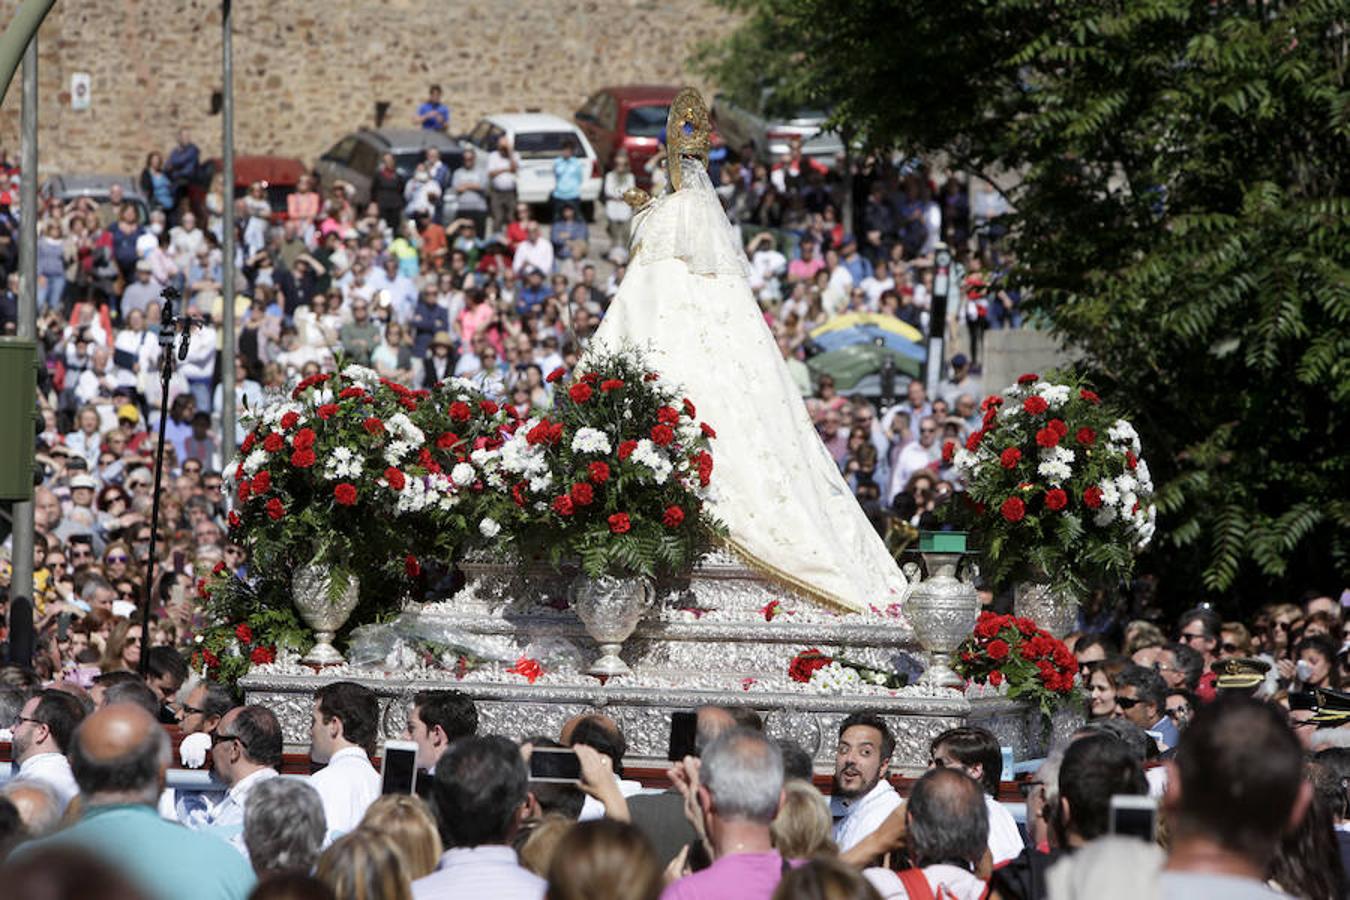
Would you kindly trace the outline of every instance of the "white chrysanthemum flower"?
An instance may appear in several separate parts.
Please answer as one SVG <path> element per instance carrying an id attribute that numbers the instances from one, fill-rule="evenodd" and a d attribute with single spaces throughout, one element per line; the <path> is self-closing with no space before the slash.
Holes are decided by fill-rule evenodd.
<path id="1" fill-rule="evenodd" d="M 952 461 L 955 468 L 962 473 L 969 473 L 975 468 L 977 461 L 976 455 L 967 450 L 963 447 L 958 447 L 954 452 Z"/>
<path id="2" fill-rule="evenodd" d="M 244 462 L 244 471 L 250 475 L 254 474 L 266 465 L 268 455 L 265 450 L 259 448 L 252 451 L 247 457 Z"/>
<path id="3" fill-rule="evenodd" d="M 486 480 L 488 485 L 495 490 L 504 490 L 506 487 L 506 481 L 499 472 L 495 471 L 489 473 Z"/>
<path id="4" fill-rule="evenodd" d="M 1048 460 L 1040 463 L 1037 470 L 1040 476 L 1052 485 L 1059 486 L 1070 479 L 1072 475 L 1072 471 L 1069 465 L 1055 460 Z"/>
<path id="5" fill-rule="evenodd" d="M 479 531 L 482 536 L 490 539 L 495 537 L 501 532 L 501 525 L 490 517 L 481 520 L 479 524 Z"/>
<path id="6" fill-rule="evenodd" d="M 1127 472 L 1122 474 L 1115 479 L 1115 485 L 1120 494 L 1124 495 L 1128 494 L 1132 495 L 1138 485 L 1135 477 Z"/>
<path id="7" fill-rule="evenodd" d="M 1108 437 L 1111 443 L 1129 448 L 1137 455 L 1141 449 L 1139 438 L 1135 429 L 1127 420 L 1119 419 L 1108 430 Z"/>
<path id="8" fill-rule="evenodd" d="M 1098 486 L 1102 492 L 1104 506 L 1109 507 L 1116 506 L 1120 498 L 1120 493 L 1112 479 L 1108 479 L 1099 484 Z"/>
<path id="9" fill-rule="evenodd" d="M 404 459 L 417 445 L 410 441 L 402 440 L 398 440 L 390 443 L 385 450 L 384 457 L 390 465 L 397 466 L 402 463 Z"/>
<path id="10" fill-rule="evenodd" d="M 1147 493 L 1152 493 L 1153 489 L 1153 483 L 1151 477 L 1151 473 L 1146 463 L 1143 459 L 1139 459 L 1134 473 L 1141 490 Z"/>
<path id="11" fill-rule="evenodd" d="M 465 486 L 471 484 L 476 478 L 476 472 L 472 465 L 465 463 L 458 463 L 452 468 L 450 476 L 453 482 L 458 486 Z"/>
<path id="12" fill-rule="evenodd" d="M 1035 386 L 1035 390 L 1052 408 L 1060 406 L 1068 402 L 1070 395 L 1070 388 L 1065 385 L 1058 385 L 1045 382 L 1038 382 Z"/>
<path id="13" fill-rule="evenodd" d="M 378 383 L 379 379 L 378 373 L 372 369 L 355 364 L 350 364 L 342 370 L 343 377 L 353 381 L 359 382 L 368 387 Z"/>
<path id="14" fill-rule="evenodd" d="M 1094 522 L 1097 526 L 1102 527 L 1108 526 L 1114 522 L 1116 518 L 1116 511 L 1115 506 L 1104 504 L 1094 516 Z"/>
<path id="15" fill-rule="evenodd" d="M 313 400 L 315 405 L 323 405 L 333 403 L 335 395 L 331 389 L 325 385 L 315 393 Z"/>
<path id="16" fill-rule="evenodd" d="M 809 682 L 809 686 L 819 691 L 827 693 L 842 693 L 847 690 L 854 690 L 864 684 L 860 675 L 853 669 L 842 665 L 837 662 L 833 662 L 816 670 L 812 675 Z"/>
<path id="17" fill-rule="evenodd" d="M 494 455 L 492 451 L 482 448 L 470 452 L 470 460 L 477 466 L 481 468 L 487 465 Z"/>
<path id="18" fill-rule="evenodd" d="M 584 427 L 577 430 L 573 436 L 571 447 L 575 453 L 606 454 L 611 452 L 612 448 L 609 438 L 604 432 L 594 428 Z"/>
<path id="19" fill-rule="evenodd" d="M 329 451 L 332 458 L 340 462 L 348 461 L 354 457 L 354 451 L 349 447 L 345 445 L 340 445 Z"/>
<path id="20" fill-rule="evenodd" d="M 549 490 L 553 483 L 551 474 L 546 472 L 529 478 L 529 487 L 532 492 L 538 494 L 543 493 Z"/>

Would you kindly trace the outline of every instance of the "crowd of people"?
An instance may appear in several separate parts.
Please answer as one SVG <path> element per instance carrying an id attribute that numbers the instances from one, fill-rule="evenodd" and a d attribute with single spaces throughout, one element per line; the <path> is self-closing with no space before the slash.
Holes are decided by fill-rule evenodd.
<path id="1" fill-rule="evenodd" d="M 414 746 L 412 788 L 383 779 L 375 765 L 384 713 L 374 692 L 356 682 L 329 682 L 313 696 L 308 757 L 320 767 L 309 776 L 286 774 L 282 726 L 268 706 L 238 704 L 223 684 L 117 672 L 101 675 L 88 691 L 68 681 L 48 686 L 9 670 L 0 686 L 0 717 L 9 722 L 16 772 L 0 789 L 0 876 L 13 896 L 119 900 L 328 898 L 332 900 L 420 900 L 469 896 L 529 900 L 852 900 L 948 898 L 1342 898 L 1347 888 L 1343 858 L 1350 848 L 1350 749 L 1339 739 L 1309 753 L 1301 719 L 1243 679 L 1247 668 L 1219 666 L 1214 697 L 1178 719 L 1180 737 L 1168 748 L 1130 712 L 1153 699 L 1089 720 L 1020 784 L 1027 814 L 1020 825 L 999 797 L 1006 776 L 1000 741 L 981 726 L 955 727 L 930 739 L 928 772 L 898 790 L 891 775 L 897 737 L 884 716 L 858 711 L 839 722 L 833 774 L 823 794 L 809 753 L 792 740 L 770 738 L 752 708 L 705 706 L 695 712 L 693 750 L 666 771 L 670 789 L 649 788 L 625 776 L 626 737 L 612 718 L 579 714 L 554 735 L 483 734 L 475 701 L 457 690 L 423 690 L 407 706 L 404 738 Z M 1314 719 L 1330 733 L 1350 734 L 1350 696 L 1332 694 L 1314 699 Z M 170 763 L 210 771 L 188 787 L 165 788 Z M 533 764 L 534 756 L 573 756 L 575 774 Z M 1148 810 L 1145 828 L 1121 826 L 1120 807 Z"/>

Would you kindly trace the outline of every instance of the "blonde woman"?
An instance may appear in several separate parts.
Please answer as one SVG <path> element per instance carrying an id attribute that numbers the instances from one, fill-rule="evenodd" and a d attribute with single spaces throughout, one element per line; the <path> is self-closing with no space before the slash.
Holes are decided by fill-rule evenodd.
<path id="1" fill-rule="evenodd" d="M 832 837 L 832 819 L 829 807 L 822 794 L 811 784 L 798 780 L 790 780 L 784 783 L 784 800 L 770 828 L 773 843 L 780 855 L 787 859 L 808 859 L 820 856 L 835 856 L 838 851 Z"/>
<path id="2" fill-rule="evenodd" d="M 391 838 L 384 834 L 366 829 L 358 829 L 338 839 L 320 856 L 315 873 L 317 878 L 332 890 L 336 900 L 412 900 L 411 880 L 403 856 Z"/>
<path id="3" fill-rule="evenodd" d="M 435 871 L 444 849 L 433 817 L 425 802 L 417 796 L 400 794 L 388 794 L 380 797 L 368 808 L 359 828 L 380 833 L 392 839 L 404 858 L 410 879 L 417 880 Z"/>

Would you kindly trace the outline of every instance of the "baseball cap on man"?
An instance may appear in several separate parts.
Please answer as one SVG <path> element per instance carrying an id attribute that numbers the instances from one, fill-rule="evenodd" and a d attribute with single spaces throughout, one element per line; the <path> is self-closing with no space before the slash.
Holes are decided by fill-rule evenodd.
<path id="1" fill-rule="evenodd" d="M 85 474 L 73 476 L 69 481 L 69 486 L 72 490 L 79 489 L 97 490 L 97 482 L 92 476 Z"/>
<path id="2" fill-rule="evenodd" d="M 118 420 L 126 420 L 134 423 L 138 423 L 140 418 L 139 412 L 133 404 L 127 403 L 118 407 L 116 412 Z"/>

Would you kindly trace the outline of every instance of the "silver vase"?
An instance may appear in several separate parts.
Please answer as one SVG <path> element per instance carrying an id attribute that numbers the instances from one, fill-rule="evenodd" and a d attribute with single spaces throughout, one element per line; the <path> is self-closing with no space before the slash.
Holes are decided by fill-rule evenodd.
<path id="1" fill-rule="evenodd" d="M 344 589 L 334 598 L 332 594 L 332 573 L 330 568 L 310 563 L 297 568 L 292 577 L 292 594 L 293 602 L 303 620 L 315 633 L 315 644 L 301 662 L 323 666 L 342 664 L 346 660 L 332 644 L 335 634 L 345 623 L 357 605 L 359 598 L 359 579 L 354 575 L 350 576 Z"/>
<path id="2" fill-rule="evenodd" d="M 643 577 L 618 578 L 610 576 L 590 577 L 583 573 L 576 576 L 569 587 L 568 594 L 573 608 L 589 634 L 599 645 L 600 655 L 587 671 L 594 675 L 615 676 L 631 674 L 631 669 L 619 656 L 622 644 L 632 634 L 643 615 L 651 606 L 655 598 L 655 590 L 650 580 Z"/>
<path id="3" fill-rule="evenodd" d="M 962 688 L 965 681 L 950 667 L 951 656 L 971 634 L 979 615 L 979 598 L 974 585 L 957 579 L 956 570 L 964 554 L 952 553 L 924 552 L 922 556 L 928 573 L 927 577 L 916 583 L 904 608 L 918 640 L 929 656 L 929 663 L 918 683 L 925 686 Z"/>
<path id="4" fill-rule="evenodd" d="M 1057 638 L 1061 638 L 1076 628 L 1079 603 L 1077 595 L 1066 587 L 1052 584 L 1047 580 L 1036 579 L 1015 583 L 1014 588 L 1014 611 L 1017 616 L 1028 618 Z"/>

